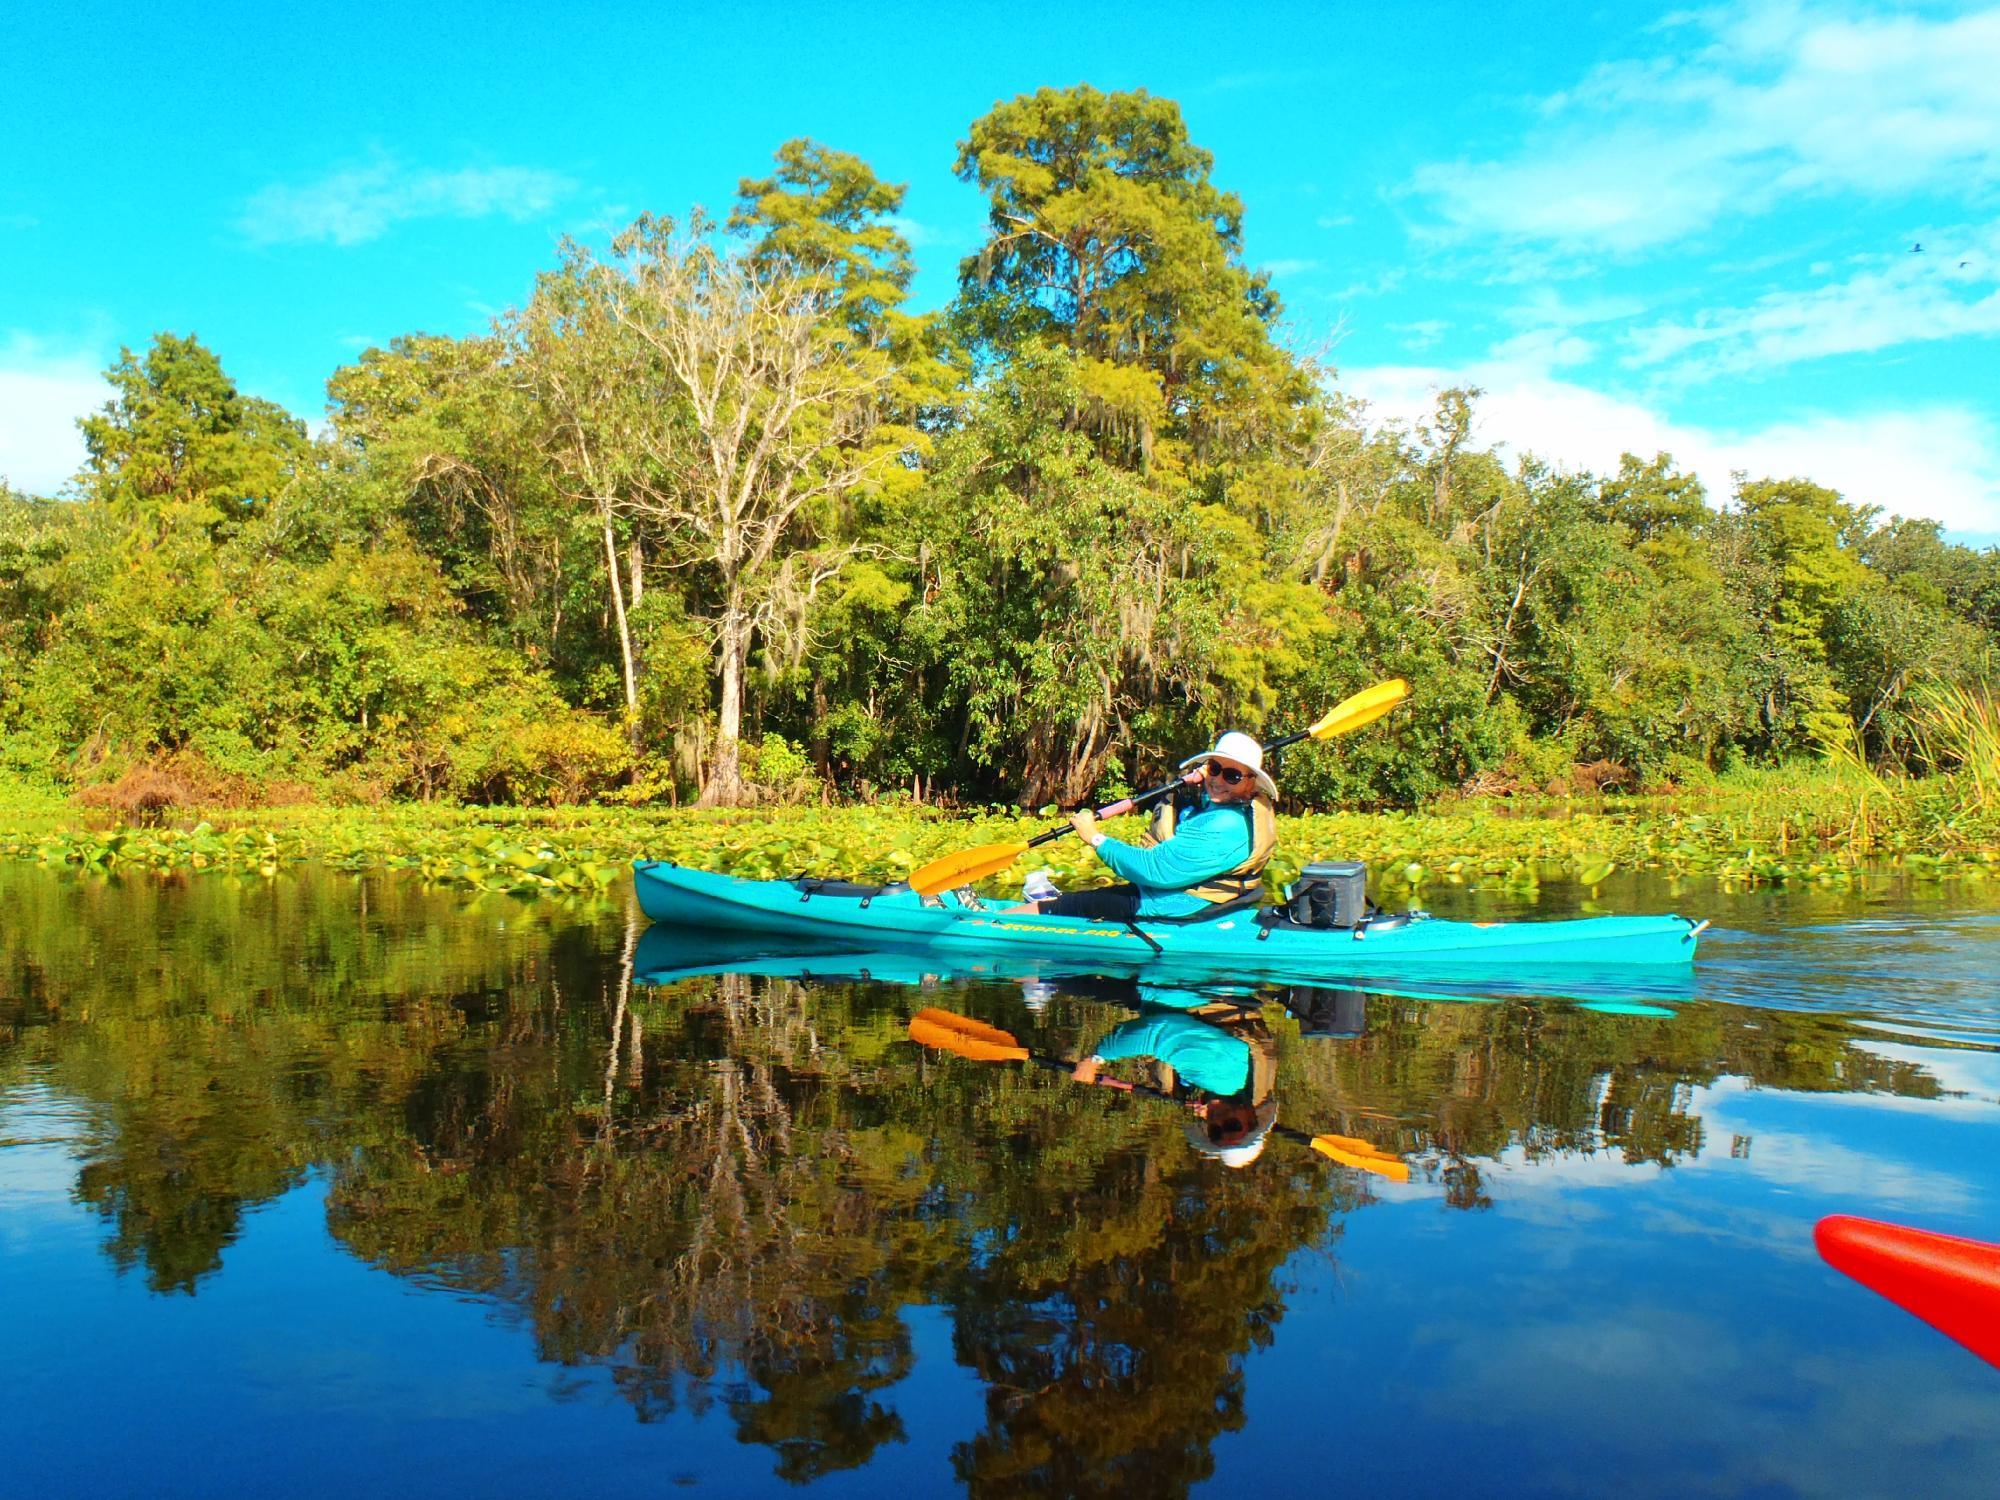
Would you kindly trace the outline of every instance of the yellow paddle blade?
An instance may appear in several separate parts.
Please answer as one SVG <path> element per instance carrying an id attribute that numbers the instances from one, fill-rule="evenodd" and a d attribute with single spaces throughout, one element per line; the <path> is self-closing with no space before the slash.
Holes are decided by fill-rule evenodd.
<path id="1" fill-rule="evenodd" d="M 1384 716 L 1409 695 L 1408 683 L 1400 678 L 1386 681 L 1364 690 L 1344 700 L 1309 728 L 1308 734 L 1315 741 L 1328 739 L 1351 732 Z"/>
<path id="2" fill-rule="evenodd" d="M 1410 1169 L 1402 1159 L 1381 1150 L 1365 1140 L 1334 1135 L 1318 1135 L 1309 1141 L 1312 1149 L 1344 1165 L 1401 1183 L 1408 1183 Z"/>
<path id="3" fill-rule="evenodd" d="M 940 857 L 915 870 L 909 878 L 908 884 L 919 896 L 928 896 L 975 881 L 1006 868 L 1029 849 L 1025 841 L 983 846 Z"/>
<path id="4" fill-rule="evenodd" d="M 914 1019 L 948 1029 L 960 1035 L 1003 1046 L 1019 1046 L 1018 1038 L 1011 1033 L 993 1024 L 934 1007 L 927 1007 L 920 1010 Z"/>
<path id="5" fill-rule="evenodd" d="M 1023 1061 L 1030 1055 L 1011 1034 L 991 1025 L 935 1008 L 925 1008 L 910 1020 L 908 1033 L 915 1042 L 979 1061 Z"/>

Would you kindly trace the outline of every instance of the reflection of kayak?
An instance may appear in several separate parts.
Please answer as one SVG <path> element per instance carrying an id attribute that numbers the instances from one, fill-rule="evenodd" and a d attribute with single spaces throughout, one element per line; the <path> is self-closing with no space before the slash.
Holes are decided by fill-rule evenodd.
<path id="1" fill-rule="evenodd" d="M 1470 980 L 1493 974 L 1518 974 L 1523 966 L 1671 969 L 1691 963 L 1701 925 L 1679 916 L 1602 917 L 1561 921 L 1472 923 L 1411 916 L 1378 917 L 1352 929 L 1311 928 L 1278 919 L 1274 910 L 1241 911 L 1191 923 L 1147 919 L 1128 924 L 963 905 L 953 893 L 926 900 L 905 887 L 876 888 L 812 880 L 754 881 L 645 860 L 635 862 L 635 883 L 641 907 L 651 919 L 690 926 L 807 938 L 848 947 L 914 943 L 951 952 L 1027 952 L 1055 959 L 1144 963 L 1167 961 L 1224 972 L 1300 978 L 1345 978 L 1380 972 L 1457 970 Z"/>
<path id="2" fill-rule="evenodd" d="M 853 948 L 792 937 L 655 923 L 640 936 L 633 958 L 633 980 L 651 987 L 709 975 L 744 974 L 822 983 L 879 983 L 926 987 L 950 984 L 1041 982 L 1091 998 L 1106 998 L 1105 984 L 1139 986 L 1156 1003 L 1180 1004 L 1171 995 L 1186 995 L 1186 1004 L 1257 997 L 1257 976 L 1230 977 L 1213 964 L 1189 965 L 1170 960 L 1134 964 L 1099 958 L 1055 958 L 1027 952 L 986 953 L 954 952 L 923 946 Z M 1359 1016 L 1336 1020 L 1343 998 L 1364 999 L 1362 992 L 1396 998 L 1473 1004 L 1527 996 L 1574 1001 L 1586 1009 L 1613 1014 L 1664 1016 L 1672 1013 L 1646 1001 L 1685 999 L 1691 988 L 1684 976 L 1655 970 L 1643 983 L 1569 967 L 1546 981 L 1522 972 L 1474 984 L 1425 972 L 1421 986 L 1350 978 L 1339 988 L 1292 989 L 1274 996 L 1297 1014 L 1304 1005 L 1320 1017 L 1318 1035 L 1359 1034 Z"/>
<path id="3" fill-rule="evenodd" d="M 1961 1343 L 1989 1362 L 2000 1366 L 2000 1246 L 1846 1215 L 1831 1215 L 1815 1226 L 1815 1243 L 1828 1263 Z"/>
<path id="4" fill-rule="evenodd" d="M 654 986 L 710 975 L 740 974 L 828 983 L 874 982 L 915 985 L 940 983 L 1015 982 L 1021 979 L 1060 977 L 1045 965 L 963 955 L 951 959 L 917 949 L 861 949 L 762 934 L 723 932 L 656 922 L 642 933 L 634 953 L 634 982 Z"/>

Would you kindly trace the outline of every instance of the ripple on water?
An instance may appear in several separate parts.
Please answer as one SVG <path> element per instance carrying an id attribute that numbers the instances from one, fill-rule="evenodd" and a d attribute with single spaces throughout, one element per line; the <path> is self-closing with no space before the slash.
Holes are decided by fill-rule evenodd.
<path id="1" fill-rule="evenodd" d="M 1712 930 L 1695 970 L 1696 988 L 1703 998 L 1753 1006 L 1855 1015 L 1912 1034 L 1972 1045 L 1988 1045 L 2000 1037 L 2000 917 L 1980 913 L 1876 915 L 1782 931 Z"/>

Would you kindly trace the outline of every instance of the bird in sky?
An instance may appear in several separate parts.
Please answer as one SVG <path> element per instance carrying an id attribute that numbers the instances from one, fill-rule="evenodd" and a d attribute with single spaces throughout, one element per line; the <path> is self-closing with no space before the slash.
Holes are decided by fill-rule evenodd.
<path id="1" fill-rule="evenodd" d="M 1923 253 L 1923 247 L 1920 241 L 1912 244 L 1910 253 L 1916 254 Z"/>

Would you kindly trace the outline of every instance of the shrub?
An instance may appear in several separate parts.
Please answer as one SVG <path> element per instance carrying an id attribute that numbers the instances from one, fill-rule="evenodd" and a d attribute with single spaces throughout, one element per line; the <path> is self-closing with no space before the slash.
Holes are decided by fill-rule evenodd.
<path id="1" fill-rule="evenodd" d="M 778 735 L 766 735 L 755 747 L 746 747 L 744 776 L 757 791 L 759 800 L 790 803 L 808 800 L 820 794 L 822 787 L 811 759 L 801 747 Z"/>
<path id="2" fill-rule="evenodd" d="M 518 803 L 571 804 L 592 800 L 610 789 L 632 770 L 633 761 L 629 743 L 616 729 L 582 712 L 568 711 L 559 716 L 523 726 L 514 742 L 515 756 L 501 773 L 500 800 Z"/>
<path id="3" fill-rule="evenodd" d="M 196 800 L 184 782 L 149 764 L 141 764 L 126 771 L 116 781 L 83 787 L 74 799 L 85 807 L 111 811 L 143 823 L 156 824 L 173 808 L 191 804 Z"/>

